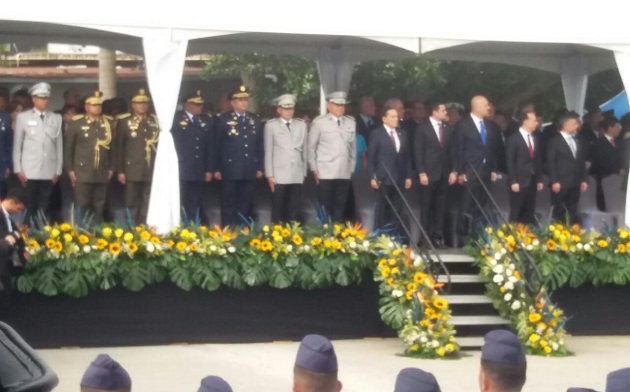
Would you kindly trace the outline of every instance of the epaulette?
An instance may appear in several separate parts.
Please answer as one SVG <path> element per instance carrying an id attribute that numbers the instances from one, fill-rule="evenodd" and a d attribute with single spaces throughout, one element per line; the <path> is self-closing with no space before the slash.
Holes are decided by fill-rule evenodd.
<path id="1" fill-rule="evenodd" d="M 112 121 L 115 119 L 112 116 L 108 115 L 103 115 L 103 119 L 104 118 L 110 121 Z"/>
<path id="2" fill-rule="evenodd" d="M 84 118 L 84 114 L 77 114 L 72 117 L 73 122 L 74 121 Z"/>
<path id="3" fill-rule="evenodd" d="M 295 117 L 291 120 L 293 121 L 297 121 L 304 122 L 306 121 L 301 118 Z"/>
<path id="4" fill-rule="evenodd" d="M 118 120 L 127 118 L 131 116 L 131 113 L 122 113 L 124 114 L 120 114 L 115 117 L 117 121 Z"/>

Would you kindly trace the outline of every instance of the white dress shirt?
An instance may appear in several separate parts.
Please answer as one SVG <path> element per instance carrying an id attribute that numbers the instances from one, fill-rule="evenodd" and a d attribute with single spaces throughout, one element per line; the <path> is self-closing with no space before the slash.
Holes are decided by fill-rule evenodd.
<path id="1" fill-rule="evenodd" d="M 400 150 L 400 141 L 398 137 L 398 135 L 395 129 L 389 128 L 388 126 L 384 125 L 384 127 L 388 134 L 388 136 L 392 134 L 393 134 L 395 143 L 396 151 L 397 152 L 401 151 Z"/>
<path id="2" fill-rule="evenodd" d="M 429 118 L 432 125 L 436 134 L 437 138 L 440 143 L 442 143 L 442 141 L 440 137 L 440 130 L 439 132 L 440 125 L 442 122 L 436 120 L 432 117 Z"/>
<path id="3" fill-rule="evenodd" d="M 519 131 L 522 136 L 524 139 L 527 146 L 529 147 L 529 146 L 531 142 L 532 150 L 535 151 L 536 149 L 536 145 L 535 147 L 534 139 L 529 132 L 528 132 L 522 128 L 519 128 Z"/>
<path id="4" fill-rule="evenodd" d="M 574 136 L 563 131 L 560 132 L 564 139 L 566 141 L 570 148 L 574 158 L 578 157 L 577 156 L 577 145 Z"/>

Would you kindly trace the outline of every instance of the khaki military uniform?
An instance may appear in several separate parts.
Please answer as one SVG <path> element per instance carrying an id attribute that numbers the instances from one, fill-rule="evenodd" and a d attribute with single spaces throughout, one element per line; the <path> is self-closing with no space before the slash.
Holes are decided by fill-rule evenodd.
<path id="1" fill-rule="evenodd" d="M 115 163 L 115 171 L 125 175 L 125 204 L 132 218 L 136 224 L 146 223 L 146 219 L 151 188 L 151 184 L 160 129 L 156 115 L 150 115 L 143 119 L 128 113 L 117 116 Z"/>
<path id="2" fill-rule="evenodd" d="M 103 115 L 97 120 L 90 119 L 84 115 L 73 116 L 65 136 L 64 147 L 64 164 L 68 172 L 74 171 L 77 180 L 74 189 L 74 198 L 75 206 L 83 215 L 88 211 L 94 214 L 94 223 L 102 222 L 108 183 L 113 167 L 112 148 L 113 131 L 115 124 L 112 117 Z"/>

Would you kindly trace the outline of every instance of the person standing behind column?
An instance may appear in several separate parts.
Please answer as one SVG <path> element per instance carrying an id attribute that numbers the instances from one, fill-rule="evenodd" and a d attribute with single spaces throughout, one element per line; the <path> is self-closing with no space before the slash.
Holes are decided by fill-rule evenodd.
<path id="1" fill-rule="evenodd" d="M 171 131 L 179 161 L 180 201 L 186 219 L 194 222 L 201 217 L 201 202 L 203 193 L 204 183 L 209 182 L 213 179 L 212 171 L 214 166 L 213 155 L 213 120 L 203 113 L 204 100 L 199 89 L 193 94 L 187 96 L 184 101 L 184 110 L 176 113 Z"/>
<path id="2" fill-rule="evenodd" d="M 526 111 L 519 114 L 519 130 L 506 138 L 506 162 L 508 179 L 510 186 L 510 222 L 517 222 L 527 224 L 535 224 L 535 206 L 537 191 L 543 190 L 543 184 L 539 182 L 542 171 L 542 159 L 539 138 L 534 135 L 538 125 L 535 111 Z"/>
<path id="3" fill-rule="evenodd" d="M 559 119 L 560 132 L 550 142 L 547 148 L 547 165 L 552 191 L 551 197 L 554 221 L 564 222 L 568 217 L 570 224 L 579 223 L 579 218 L 577 214 L 577 209 L 580 193 L 587 190 L 585 157 L 586 153 L 584 145 L 575 137 L 579 126 L 579 121 L 569 113 Z"/>
<path id="4" fill-rule="evenodd" d="M 358 116 L 356 116 L 356 132 L 357 136 L 361 135 L 365 138 L 366 142 L 369 138 L 369 135 L 372 129 L 377 125 L 375 115 L 376 117 L 376 105 L 373 96 L 365 96 L 360 99 L 359 108 L 360 112 Z"/>
<path id="5" fill-rule="evenodd" d="M 349 190 L 351 184 L 350 179 L 356 164 L 356 127 L 355 120 L 348 116 L 344 116 L 346 102 L 346 92 L 333 92 L 327 96 L 328 104 L 327 103 L 328 113 L 313 120 L 309 134 L 309 149 L 308 153 L 309 165 L 318 186 L 318 198 L 320 206 L 324 208 L 326 214 L 329 214 L 334 222 L 342 222 Z"/>
<path id="6" fill-rule="evenodd" d="M 308 137 L 306 122 L 293 117 L 296 99 L 293 95 L 287 94 L 279 97 L 277 104 L 277 111 L 279 118 L 272 119 L 265 124 L 264 133 L 265 172 L 270 188 L 273 193 L 272 222 L 286 222 L 298 220 L 299 208 L 303 182 L 307 172 L 308 163 L 307 159 Z"/>
<path id="7" fill-rule="evenodd" d="M 113 163 L 111 147 L 112 139 L 112 128 L 114 124 L 113 118 L 102 114 L 102 92 L 97 90 L 85 99 L 85 114 L 74 116 L 66 132 L 66 138 L 64 143 L 65 151 L 64 163 L 70 180 L 74 188 L 74 196 L 75 206 L 80 214 L 93 213 L 93 221 L 98 224 L 102 222 L 108 183 L 113 173 Z"/>
<path id="8" fill-rule="evenodd" d="M 447 111 L 444 103 L 426 104 L 427 108 L 431 111 L 429 119 L 422 122 L 417 126 L 416 135 L 414 139 L 413 155 L 420 182 L 420 199 L 421 207 L 420 218 L 422 226 L 431 239 L 436 248 L 445 248 L 443 239 L 445 215 L 446 213 L 446 196 L 449 186 L 455 184 L 457 180 L 457 173 L 454 168 L 452 152 L 452 143 L 453 139 L 452 128 L 446 122 L 448 118 Z"/>
<path id="9" fill-rule="evenodd" d="M 377 212 L 375 218 L 375 228 L 382 228 L 389 224 L 393 225 L 398 235 L 402 235 L 401 226 L 396 214 L 402 217 L 402 198 L 396 187 L 400 189 L 409 189 L 412 184 L 413 171 L 411 166 L 410 149 L 407 134 L 398 128 L 399 121 L 397 109 L 392 106 L 385 106 L 382 111 L 382 125 L 372 131 L 368 145 L 368 169 L 371 177 L 370 184 L 372 188 L 380 190 L 377 205 Z M 387 197 L 392 202 L 394 210 L 387 201 Z"/>
<path id="10" fill-rule="evenodd" d="M 250 218 L 253 213 L 253 199 L 255 191 L 256 180 L 263 178 L 264 162 L 264 149 L 263 130 L 259 116 L 248 111 L 249 105 L 249 89 L 242 84 L 230 94 L 232 111 L 222 114 L 219 118 L 216 129 L 217 145 L 217 170 L 215 174 L 216 180 L 222 180 L 221 212 L 223 225 L 236 225 L 245 223 L 240 217 Z"/>
<path id="11" fill-rule="evenodd" d="M 29 90 L 35 107 L 17 115 L 13 149 L 13 164 L 18 180 L 26 190 L 26 210 L 25 223 L 34 224 L 40 210 L 48 220 L 49 212 L 50 198 L 53 186 L 59 179 L 62 172 L 63 158 L 62 120 L 61 116 L 48 110 L 51 89 L 48 83 L 38 83 Z"/>
<path id="12" fill-rule="evenodd" d="M 125 185 L 125 205 L 134 224 L 142 224 L 146 222 L 156 150 L 160 131 L 157 117 L 149 112 L 150 99 L 145 89 L 140 88 L 132 99 L 132 113 L 125 113 L 117 117 L 116 147 L 116 170 L 119 182 Z"/>

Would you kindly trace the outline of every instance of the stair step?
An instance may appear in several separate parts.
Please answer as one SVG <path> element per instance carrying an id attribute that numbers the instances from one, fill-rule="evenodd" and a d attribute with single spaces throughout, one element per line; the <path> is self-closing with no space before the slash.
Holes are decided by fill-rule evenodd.
<path id="1" fill-rule="evenodd" d="M 474 258 L 468 255 L 464 254 L 439 254 L 440 259 L 445 263 L 472 263 L 476 260 Z M 435 255 L 430 256 L 433 260 L 437 262 L 437 259 Z"/>
<path id="2" fill-rule="evenodd" d="M 482 336 L 470 336 L 468 337 L 456 337 L 456 340 L 460 347 L 465 349 L 466 348 L 478 348 L 483 346 L 484 341 L 484 337 Z"/>
<path id="3" fill-rule="evenodd" d="M 451 304 L 485 304 L 492 303 L 492 300 L 485 295 L 467 295 L 447 295 L 441 296 Z"/>
<path id="4" fill-rule="evenodd" d="M 451 283 L 483 283 L 483 280 L 478 275 L 466 274 L 467 275 L 461 274 L 453 274 L 455 275 L 450 275 Z M 439 275 L 438 282 L 447 283 L 447 275 Z"/>
<path id="5" fill-rule="evenodd" d="M 450 319 L 450 323 L 455 326 L 460 325 L 504 325 L 509 324 L 509 321 L 504 319 L 499 316 L 454 316 Z"/>

